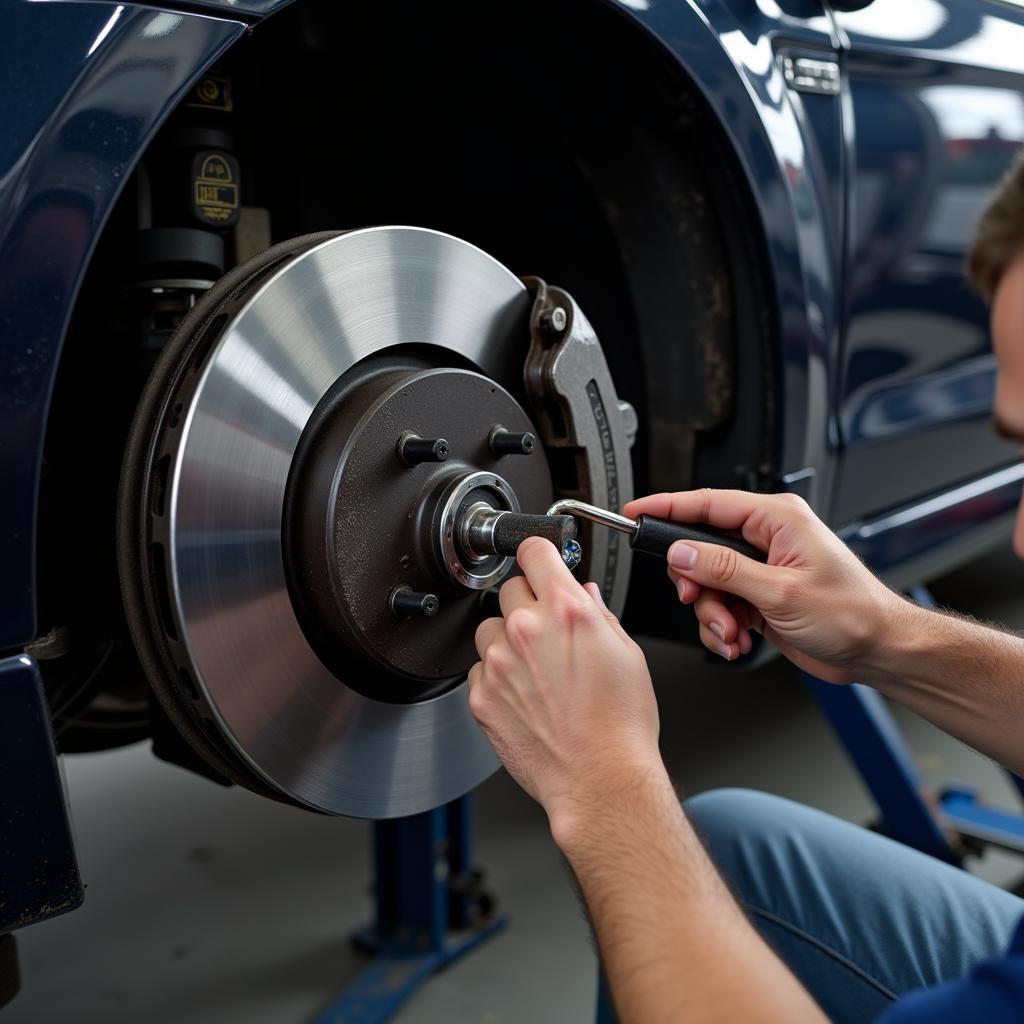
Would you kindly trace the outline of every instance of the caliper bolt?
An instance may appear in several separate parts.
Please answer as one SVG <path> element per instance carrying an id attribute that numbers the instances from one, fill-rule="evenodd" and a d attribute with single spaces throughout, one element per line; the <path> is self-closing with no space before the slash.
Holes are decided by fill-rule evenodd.
<path id="1" fill-rule="evenodd" d="M 403 462 L 410 466 L 427 462 L 437 463 L 446 461 L 451 453 L 448 441 L 443 438 L 423 438 L 411 432 L 404 432 L 399 439 L 396 448 L 399 456 Z"/>
<path id="2" fill-rule="evenodd" d="M 496 457 L 507 455 L 531 455 L 536 448 L 536 436 L 530 432 L 510 432 L 499 426 L 495 426 L 488 437 L 490 452 Z"/>
<path id="3" fill-rule="evenodd" d="M 402 618 L 425 617 L 433 617 L 439 611 L 439 600 L 435 594 L 415 592 L 407 585 L 398 586 L 391 594 L 389 601 L 392 612 L 397 616 Z"/>
<path id="4" fill-rule="evenodd" d="M 571 539 L 564 542 L 561 553 L 564 562 L 570 570 L 574 569 L 581 563 L 583 550 L 581 545 L 576 539 Z"/>
<path id="5" fill-rule="evenodd" d="M 540 318 L 540 326 L 549 333 L 561 333 L 565 328 L 567 324 L 567 315 L 565 309 L 559 306 L 555 306 L 545 311 Z"/>

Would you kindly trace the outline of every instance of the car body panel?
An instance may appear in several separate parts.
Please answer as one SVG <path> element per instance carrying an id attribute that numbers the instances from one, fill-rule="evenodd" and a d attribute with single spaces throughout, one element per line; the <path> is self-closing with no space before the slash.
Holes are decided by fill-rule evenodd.
<path id="1" fill-rule="evenodd" d="M 83 891 L 72 838 L 63 780 L 56 757 L 49 713 L 36 662 L 26 655 L 0 659 L 0 803 L 5 817 L 4 840 L 0 847 L 0 934 L 74 909 L 82 903 Z"/>
<path id="2" fill-rule="evenodd" d="M 985 307 L 964 279 L 965 253 L 973 228 L 996 184 L 1024 145 L 1024 10 L 993 0 L 877 0 L 860 11 L 835 14 L 847 48 L 846 70 L 852 118 L 847 288 L 838 405 L 843 455 L 831 517 L 842 524 L 899 505 L 1015 460 L 1014 446 L 996 438 L 988 424 L 996 378 Z"/>
<path id="3" fill-rule="evenodd" d="M 1010 535 L 1017 515 L 1024 475 L 1024 463 L 1018 462 L 930 498 L 842 529 L 839 534 L 853 550 L 872 565 L 894 588 L 907 590 L 946 569 L 957 567 L 990 550 Z"/>
<path id="4" fill-rule="evenodd" d="M 21 1 L 5 8 L 0 36 L 0 64 L 25 71 L 8 76 L 2 100 L 3 137 L 0 141 L 0 306 L 3 328 L 0 350 L 0 478 L 4 481 L 0 515 L 0 650 L 26 644 L 35 634 L 35 539 L 37 496 L 49 402 L 67 322 L 90 256 L 115 199 L 155 130 L 204 68 L 245 29 L 237 22 L 148 8 L 104 3 L 34 3 Z"/>

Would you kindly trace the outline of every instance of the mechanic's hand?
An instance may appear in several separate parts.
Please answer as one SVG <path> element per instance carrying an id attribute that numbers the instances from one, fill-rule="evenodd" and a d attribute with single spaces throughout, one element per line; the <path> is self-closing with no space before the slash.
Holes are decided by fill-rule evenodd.
<path id="1" fill-rule="evenodd" d="M 792 494 L 765 495 L 740 491 L 708 490 L 656 494 L 627 503 L 623 512 L 632 519 L 642 514 L 739 531 L 746 540 L 769 554 L 765 565 L 720 545 L 677 541 L 668 552 L 669 573 L 682 603 L 694 603 L 704 646 L 730 660 L 751 649 L 750 628 L 759 631 L 792 662 L 820 678 L 839 684 L 853 680 L 878 641 L 896 627 L 905 603 L 870 572 L 816 516 L 802 499 Z"/>
<path id="2" fill-rule="evenodd" d="M 516 557 L 526 576 L 510 579 L 499 591 L 503 617 L 484 620 L 475 634 L 480 661 L 469 671 L 469 707 L 511 775 L 545 808 L 552 822 L 585 807 L 599 808 L 611 790 L 645 779 L 650 772 L 664 771 L 658 750 L 659 718 L 645 656 L 605 606 L 595 583 L 581 586 L 571 574 L 553 544 L 537 537 L 522 542 Z"/>

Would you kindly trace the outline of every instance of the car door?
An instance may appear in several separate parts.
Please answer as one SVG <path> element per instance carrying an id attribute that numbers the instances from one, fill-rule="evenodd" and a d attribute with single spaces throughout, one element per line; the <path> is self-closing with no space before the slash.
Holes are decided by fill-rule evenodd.
<path id="1" fill-rule="evenodd" d="M 1014 449 L 993 436 L 989 424 L 995 369 L 988 336 L 987 311 L 964 280 L 964 260 L 975 225 L 992 191 L 1024 144 L 1024 0 L 880 0 L 836 4 L 833 15 L 844 40 L 848 156 L 848 220 L 841 358 L 836 384 L 842 459 L 831 519 L 840 526 L 942 491 L 1015 459 Z"/>

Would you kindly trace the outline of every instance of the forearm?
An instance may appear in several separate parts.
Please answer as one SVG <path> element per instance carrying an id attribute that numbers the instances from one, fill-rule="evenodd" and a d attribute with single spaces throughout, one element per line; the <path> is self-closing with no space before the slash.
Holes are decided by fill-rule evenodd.
<path id="1" fill-rule="evenodd" d="M 685 817 L 663 767 L 659 763 L 618 788 L 602 787 L 600 805 L 589 811 L 582 807 L 551 821 L 555 837 L 574 870 L 587 903 L 621 1024 L 670 1022 L 753 1021 L 817 1022 L 825 1020 L 807 993 L 758 936 L 731 897 Z"/>
<path id="2" fill-rule="evenodd" d="M 865 665 L 864 681 L 1019 774 L 1024 773 L 1024 639 L 961 617 L 926 610 L 906 602 L 891 622 L 884 638 Z"/>

